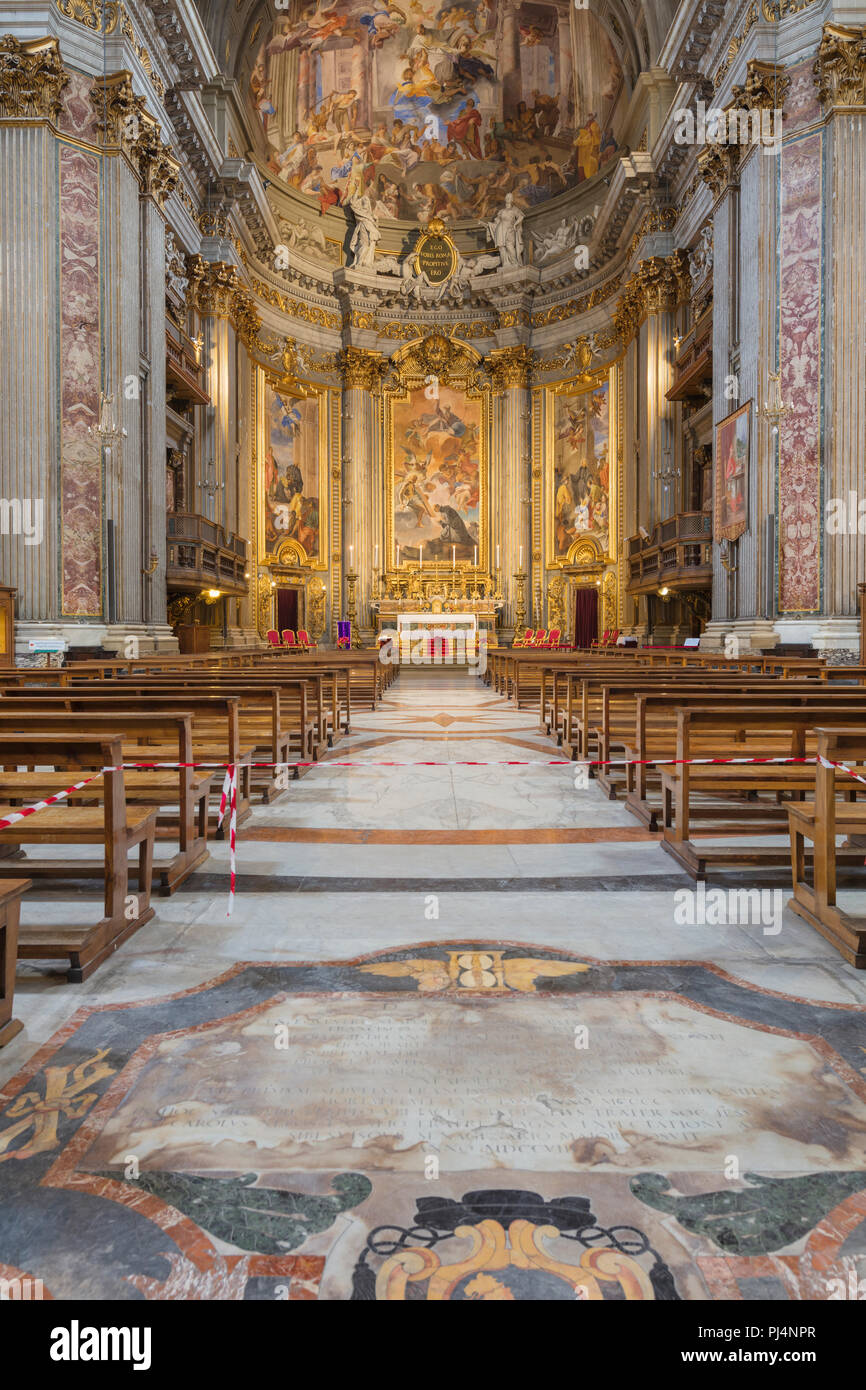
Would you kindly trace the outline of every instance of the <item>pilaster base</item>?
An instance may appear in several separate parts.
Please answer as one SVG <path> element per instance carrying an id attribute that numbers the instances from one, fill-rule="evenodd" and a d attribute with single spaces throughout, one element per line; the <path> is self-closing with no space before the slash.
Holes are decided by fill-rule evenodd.
<path id="1" fill-rule="evenodd" d="M 736 620 L 722 620 L 708 624 L 701 637 L 700 649 L 706 651 L 727 651 L 727 638 L 736 637 L 736 649 L 728 654 L 735 655 L 745 655 L 775 648 L 782 639 L 774 624 L 769 620 L 757 618 Z"/>
<path id="2" fill-rule="evenodd" d="M 69 622 L 47 622 L 23 621 L 15 624 L 15 660 L 23 665 L 32 664 L 34 655 L 29 648 L 29 642 L 44 639 L 63 639 L 69 648 L 110 651 L 121 657 L 132 654 L 128 649 L 129 639 L 137 639 L 138 655 L 170 654 L 178 651 L 177 639 L 169 625 L 119 624 L 112 625 Z"/>
<path id="3" fill-rule="evenodd" d="M 825 658 L 829 665 L 851 665 L 859 663 L 860 643 L 860 626 L 857 618 L 828 618 L 820 621 L 815 629 L 812 641 L 817 653 Z"/>

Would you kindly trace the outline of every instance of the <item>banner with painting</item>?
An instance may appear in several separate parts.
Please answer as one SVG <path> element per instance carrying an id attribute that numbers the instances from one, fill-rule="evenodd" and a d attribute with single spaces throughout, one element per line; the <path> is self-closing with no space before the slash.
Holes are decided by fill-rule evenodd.
<path id="1" fill-rule="evenodd" d="M 429 221 L 433 216 L 490 220 L 509 191 L 520 208 L 530 208 L 595 175 L 616 153 L 628 96 L 621 66 L 601 20 L 586 9 L 531 0 L 466 0 L 465 4 L 435 3 L 371 7 L 366 0 L 319 0 L 289 15 L 279 13 L 252 53 L 248 94 L 263 129 L 266 157 L 272 176 L 316 200 L 323 212 L 356 196 L 369 195 L 376 217 Z"/>
<path id="2" fill-rule="evenodd" d="M 575 542 L 588 537 L 595 543 L 601 556 L 610 553 L 611 497 L 610 452 L 610 386 L 606 382 L 595 390 L 553 396 L 553 462 L 550 504 L 553 527 L 551 558 L 559 563 L 566 561 Z"/>
<path id="3" fill-rule="evenodd" d="M 748 481 L 750 446 L 750 426 L 752 402 L 750 401 L 717 425 L 714 461 L 714 542 L 734 541 L 744 533 L 748 526 Z"/>
<path id="4" fill-rule="evenodd" d="M 394 551 L 391 562 L 396 563 L 398 546 L 401 564 L 420 562 L 422 546 L 424 563 L 444 562 L 473 563 L 476 551 L 482 555 L 483 455 L 484 412 L 482 399 L 442 384 L 433 400 L 430 387 L 411 388 L 404 397 L 397 397 L 391 403 L 391 434 L 393 530 Z"/>
<path id="5" fill-rule="evenodd" d="M 286 541 L 291 541 L 301 563 L 322 561 L 320 504 L 320 458 L 323 454 L 321 439 L 320 404 L 318 395 L 304 396 L 278 392 L 269 382 L 264 387 L 264 432 L 261 466 L 260 492 L 262 506 L 263 554 L 277 556 Z"/>

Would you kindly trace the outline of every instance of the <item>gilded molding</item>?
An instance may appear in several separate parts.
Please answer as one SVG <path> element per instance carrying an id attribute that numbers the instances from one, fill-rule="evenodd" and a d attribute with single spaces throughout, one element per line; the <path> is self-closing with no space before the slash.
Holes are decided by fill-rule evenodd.
<path id="1" fill-rule="evenodd" d="M 118 18 L 122 8 L 116 0 L 109 0 L 108 4 L 103 5 L 100 0 L 56 0 L 56 7 L 60 13 L 94 31 L 108 36 L 112 34 L 117 26 Z"/>
<path id="2" fill-rule="evenodd" d="M 567 302 L 553 305 L 532 315 L 532 327 L 539 327 L 569 319 L 597 306 L 616 294 L 622 284 L 624 276 L 620 273 L 603 284 L 596 287 L 588 294 Z"/>
<path id="3" fill-rule="evenodd" d="M 761 11 L 757 0 L 752 0 L 745 22 L 743 30 L 740 34 L 734 36 L 730 42 L 725 60 L 717 71 L 713 80 L 714 90 L 718 90 L 743 45 L 751 30 L 761 20 Z"/>
<path id="4" fill-rule="evenodd" d="M 453 384 L 472 390 L 479 390 L 489 385 L 480 354 L 460 342 L 436 332 L 397 351 L 392 359 L 393 371 L 400 382 L 434 377 L 443 385 Z"/>
<path id="5" fill-rule="evenodd" d="M 422 336 L 443 332 L 440 325 L 407 320 L 386 322 L 379 330 L 379 337 L 390 340 L 411 340 Z M 452 335 L 457 332 L 463 340 L 496 336 L 496 326 L 492 323 L 480 320 L 467 323 L 461 321 L 453 325 L 450 331 Z"/>
<path id="6" fill-rule="evenodd" d="M 825 24 L 813 70 L 819 98 L 824 106 L 861 108 L 866 106 L 866 28 Z"/>
<path id="7" fill-rule="evenodd" d="M 521 344 L 494 350 L 485 360 L 485 369 L 488 373 L 494 388 L 498 392 L 511 388 L 526 388 L 529 384 L 534 365 L 535 356 L 532 350 L 525 345 Z"/>
<path id="8" fill-rule="evenodd" d="M 272 306 L 291 316 L 318 326 L 338 330 L 342 329 L 342 318 L 340 314 L 332 312 L 317 305 L 308 304 L 288 296 L 251 274 L 250 279 L 252 289 L 256 295 Z"/>
<path id="9" fill-rule="evenodd" d="M 0 119 L 19 119 L 54 120 L 62 109 L 61 93 L 70 80 L 61 60 L 57 39 L 48 37 L 22 43 L 12 35 L 5 35 L 0 41 Z"/>
<path id="10" fill-rule="evenodd" d="M 383 377 L 388 369 L 388 360 L 378 352 L 351 346 L 347 346 L 339 353 L 337 359 L 338 368 L 342 375 L 344 389 L 360 389 L 372 393 L 380 388 Z"/>

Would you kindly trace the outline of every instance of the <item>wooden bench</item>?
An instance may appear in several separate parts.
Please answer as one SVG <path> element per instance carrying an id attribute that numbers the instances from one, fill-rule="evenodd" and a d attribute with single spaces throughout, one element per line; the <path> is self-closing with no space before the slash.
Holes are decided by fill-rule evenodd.
<path id="1" fill-rule="evenodd" d="M 0 1047 L 4 1046 L 20 1032 L 23 1026 L 12 1014 L 14 997 L 21 897 L 31 885 L 30 879 L 11 879 L 0 887 Z"/>
<path id="2" fill-rule="evenodd" d="M 816 727 L 838 718 L 838 707 L 816 705 L 807 709 L 790 704 L 780 704 L 773 708 L 724 707 L 677 710 L 676 766 L 661 768 L 664 823 L 662 847 L 695 879 L 704 879 L 709 868 L 782 865 L 788 862 L 788 847 L 744 843 L 743 834 L 787 833 L 786 800 L 803 800 L 814 784 L 814 768 L 808 763 L 692 766 L 689 759 L 708 755 L 696 751 L 708 735 L 719 757 L 771 757 L 810 758 L 817 753 Z M 776 804 L 767 807 L 769 826 L 739 825 L 731 799 L 742 794 L 756 796 L 769 793 Z M 736 837 L 730 845 L 695 844 L 690 837 L 694 801 L 703 797 L 709 834 Z M 853 801 L 858 784 L 838 776 L 836 790 Z M 846 709 L 845 721 L 866 728 L 866 709 L 860 717 Z"/>
<path id="3" fill-rule="evenodd" d="M 90 684 L 82 688 L 77 686 L 53 690 L 37 687 L 27 692 L 25 707 L 31 710 L 38 708 L 58 708 L 79 712 L 123 711 L 134 714 L 141 713 L 144 704 L 155 710 L 187 713 L 192 715 L 192 759 L 194 763 L 211 765 L 198 770 L 210 776 L 211 825 L 220 839 L 225 829 L 216 825 L 216 808 L 223 783 L 225 764 L 234 764 L 239 768 L 238 784 L 237 823 L 242 824 L 251 814 L 251 768 L 254 746 L 240 738 L 238 697 L 190 692 L 156 692 L 136 693 L 119 682 L 109 689 Z M 167 761 L 175 756 L 167 745 L 138 741 L 126 744 L 126 762 Z M 16 697 L 0 690 L 0 711 Z"/>
<path id="4" fill-rule="evenodd" d="M 812 926 L 834 946 L 850 964 L 859 969 L 866 969 L 866 916 L 849 914 L 837 906 L 837 862 L 841 856 L 835 841 L 840 834 L 862 837 L 866 834 L 866 803 L 837 800 L 837 791 L 848 775 L 819 762 L 814 769 L 814 798 L 810 801 L 802 801 L 788 806 L 793 895 L 788 904 L 789 908 Z M 819 759 L 849 767 L 862 776 L 866 773 L 866 730 L 853 728 L 817 730 L 817 750 Z M 812 883 L 806 878 L 806 842 L 813 844 Z M 864 849 L 845 853 L 846 863 L 856 852 L 855 864 L 863 865 Z"/>
<path id="5" fill-rule="evenodd" d="M 104 915 L 95 925 L 20 923 L 18 956 L 43 959 L 69 958 L 68 981 L 81 982 L 154 915 L 150 900 L 156 816 L 156 809 L 126 805 L 123 771 L 108 771 L 102 778 L 102 805 L 73 807 L 61 803 L 35 812 L 0 830 L 0 846 L 18 852 L 22 844 L 103 845 Z M 0 732 L 0 765 L 15 768 L 38 764 L 69 772 L 69 784 L 82 780 L 88 767 L 118 768 L 122 761 L 122 742 L 119 736 L 108 738 L 71 733 L 27 735 Z M 66 879 L 91 876 L 91 868 L 77 859 L 35 861 L 28 856 L 23 859 L 0 858 L 0 878 L 18 878 L 24 867 L 29 878 Z M 138 851 L 137 893 L 129 895 L 129 854 Z M 5 772 L 0 769 L 0 815 L 5 816 L 15 809 L 5 804 Z M 16 777 L 13 793 L 19 798 L 23 787 Z"/>
<path id="6" fill-rule="evenodd" d="M 156 839 L 177 840 L 179 848 L 170 858 L 154 862 L 154 878 L 159 878 L 162 894 L 169 895 L 209 858 L 207 844 L 209 791 L 215 773 L 193 769 L 191 718 L 189 713 L 155 710 L 148 714 L 116 707 L 103 713 L 38 708 L 20 712 L 8 710 L 10 701 L 0 699 L 0 733 L 21 733 L 36 737 L 43 732 L 55 733 L 64 730 L 77 734 L 122 735 L 124 762 L 130 762 L 130 745 L 152 740 L 167 746 L 178 768 L 125 770 L 124 787 L 126 803 L 158 807 Z M 69 785 L 68 772 L 4 772 L 3 781 L 6 798 L 42 800 Z M 99 778 L 82 791 L 68 798 L 66 804 L 73 806 L 101 799 L 104 784 Z M 161 756 L 153 761 L 169 761 Z"/>

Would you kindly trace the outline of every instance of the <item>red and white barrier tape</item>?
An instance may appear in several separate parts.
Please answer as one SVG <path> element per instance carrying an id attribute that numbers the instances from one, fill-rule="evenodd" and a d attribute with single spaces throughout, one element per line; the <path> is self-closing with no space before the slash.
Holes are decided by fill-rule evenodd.
<path id="1" fill-rule="evenodd" d="M 843 772 L 866 786 L 866 778 L 844 764 L 832 762 L 820 755 L 811 757 L 776 756 L 766 757 L 747 756 L 732 758 L 565 760 L 533 760 L 383 761 L 379 762 L 341 761 L 308 762 L 300 761 L 250 763 L 249 767 L 279 769 L 337 767 L 341 768 L 476 767 L 504 766 L 567 767 L 586 767 L 754 765 L 816 765 Z M 236 890 L 236 850 L 238 775 L 238 764 L 186 762 L 154 762 L 107 766 L 45 799 L 0 818 L 0 829 L 9 828 L 21 820 L 62 801 L 107 773 L 131 771 L 197 769 L 225 770 L 216 825 L 221 827 L 228 815 L 229 833 L 230 882 L 228 916 L 232 915 Z"/>

